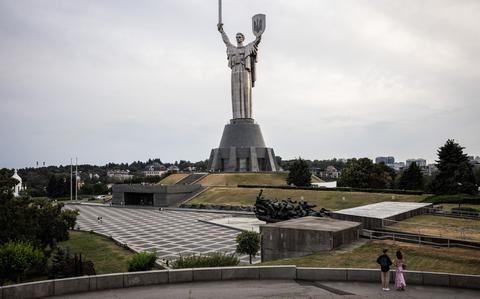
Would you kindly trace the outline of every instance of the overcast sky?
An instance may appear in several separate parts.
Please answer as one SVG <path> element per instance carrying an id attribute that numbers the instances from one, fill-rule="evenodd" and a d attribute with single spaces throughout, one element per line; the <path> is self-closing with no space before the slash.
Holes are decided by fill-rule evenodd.
<path id="1" fill-rule="evenodd" d="M 129 162 L 157 157 L 165 161 L 207 159 L 212 148 L 218 147 L 223 127 L 231 119 L 230 76 L 224 45 L 217 30 L 217 0 L 87 1 L 0 1 L 0 167 L 26 167 L 44 161 L 49 165 L 69 163 L 70 157 L 79 156 L 79 163 L 102 164 L 109 162 Z M 224 29 L 233 41 L 236 32 L 244 32 L 248 41 L 252 41 L 251 17 L 259 12 L 267 15 L 267 26 L 259 50 L 256 85 L 253 91 L 253 115 L 261 126 L 266 143 L 285 159 L 299 157 L 314 159 L 392 155 L 398 160 L 422 157 L 433 163 L 437 148 L 453 137 L 471 155 L 480 155 L 480 1 L 415 1 L 223 0 Z"/>

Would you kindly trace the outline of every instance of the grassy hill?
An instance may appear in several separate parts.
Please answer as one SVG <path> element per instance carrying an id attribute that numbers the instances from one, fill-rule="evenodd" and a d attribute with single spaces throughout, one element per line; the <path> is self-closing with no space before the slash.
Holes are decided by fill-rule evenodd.
<path id="1" fill-rule="evenodd" d="M 167 185 L 172 185 L 176 183 L 190 174 L 188 173 L 175 173 L 168 176 L 161 180 L 158 184 Z"/>
<path id="2" fill-rule="evenodd" d="M 278 189 L 274 189 L 264 188 L 264 197 L 270 199 L 284 199 L 291 198 L 298 201 L 302 198 L 312 204 L 317 205 L 317 208 L 325 208 L 333 210 L 348 208 L 385 201 L 396 201 L 419 202 L 423 200 L 428 195 L 404 195 L 377 193 L 334 191 L 306 190 Z M 212 187 L 189 202 L 193 204 L 219 204 L 242 205 L 254 205 L 257 196 L 261 188 L 246 188 L 224 187 Z"/>
<path id="3" fill-rule="evenodd" d="M 202 179 L 198 183 L 204 186 L 227 186 L 250 185 L 255 185 L 276 186 L 287 185 L 286 180 L 288 173 L 213 173 L 215 174 L 210 174 Z M 323 182 L 317 177 L 312 175 L 312 182 Z"/>
<path id="4" fill-rule="evenodd" d="M 316 253 L 308 256 L 289 259 L 278 260 L 262 263 L 262 265 L 295 265 L 303 267 L 325 267 L 366 268 L 377 269 L 376 258 L 381 252 L 383 248 L 390 248 L 389 253 L 391 258 L 397 250 L 401 250 L 404 255 L 409 270 L 418 271 L 427 271 L 457 273 L 480 275 L 480 251 L 472 249 L 448 248 L 438 248 L 431 246 L 419 246 L 416 244 L 388 241 L 370 241 L 362 246 L 347 252 L 339 250 Z"/>

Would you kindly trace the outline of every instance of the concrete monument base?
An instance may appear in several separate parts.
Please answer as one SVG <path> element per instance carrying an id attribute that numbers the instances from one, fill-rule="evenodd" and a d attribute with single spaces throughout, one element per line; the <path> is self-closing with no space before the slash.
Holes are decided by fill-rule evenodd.
<path id="1" fill-rule="evenodd" d="M 325 217 L 316 217 L 309 216 L 260 226 L 261 240 L 261 262 L 279 259 L 299 257 L 312 254 L 321 251 L 330 251 L 342 246 L 358 240 L 360 235 L 360 231 L 361 223 L 355 222 L 338 220 Z"/>
<path id="2" fill-rule="evenodd" d="M 259 125 L 255 123 L 253 119 L 249 118 L 242 118 L 240 119 L 233 119 L 225 126 L 219 148 L 212 149 L 210 156 L 208 168 L 210 172 L 259 172 L 263 171 L 270 172 L 274 172 L 279 171 L 278 167 L 276 163 L 275 156 L 273 149 L 266 147 L 261 130 Z"/>

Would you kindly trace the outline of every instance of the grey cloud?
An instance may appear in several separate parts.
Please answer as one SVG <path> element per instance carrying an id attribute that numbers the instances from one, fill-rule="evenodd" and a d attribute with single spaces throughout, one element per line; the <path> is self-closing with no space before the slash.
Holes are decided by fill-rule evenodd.
<path id="1" fill-rule="evenodd" d="M 43 160 L 53 164 L 67 163 L 72 155 L 87 163 L 121 162 L 157 157 L 167 160 L 207 158 L 210 149 L 218 145 L 223 125 L 231 118 L 229 77 L 224 46 L 216 30 L 217 1 L 12 1 L 0 1 L 0 110 L 0 136 L 4 141 L 0 153 L 0 167 L 23 167 Z M 302 157 L 311 158 L 394 155 L 399 159 L 422 156 L 433 162 L 436 150 L 447 138 L 456 138 L 473 154 L 480 154 L 479 124 L 480 62 L 478 57 L 480 25 L 477 20 L 480 4 L 476 1 L 284 1 L 223 0 L 226 33 L 245 32 L 249 41 L 252 37 L 250 19 L 254 13 L 266 13 L 267 28 L 260 46 L 257 83 L 253 97 L 254 116 L 261 125 L 267 142 L 284 158 Z"/>

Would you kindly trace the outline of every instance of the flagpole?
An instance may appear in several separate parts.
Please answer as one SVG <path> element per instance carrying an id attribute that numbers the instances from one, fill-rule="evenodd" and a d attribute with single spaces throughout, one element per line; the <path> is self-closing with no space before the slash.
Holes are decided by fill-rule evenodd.
<path id="1" fill-rule="evenodd" d="M 78 181 L 77 183 L 78 176 L 78 159 L 76 156 L 76 170 L 75 174 L 76 172 L 75 183 L 75 201 L 79 200 L 78 199 Z"/>
<path id="2" fill-rule="evenodd" d="M 218 24 L 221 24 L 222 22 L 222 0 L 218 0 Z"/>
<path id="3" fill-rule="evenodd" d="M 70 201 L 74 200 L 73 199 L 73 163 L 72 159 L 73 161 L 72 157 L 70 160 L 71 164 L 70 167 L 71 165 L 70 171 L 71 169 L 70 177 L 71 181 L 70 182 Z"/>

